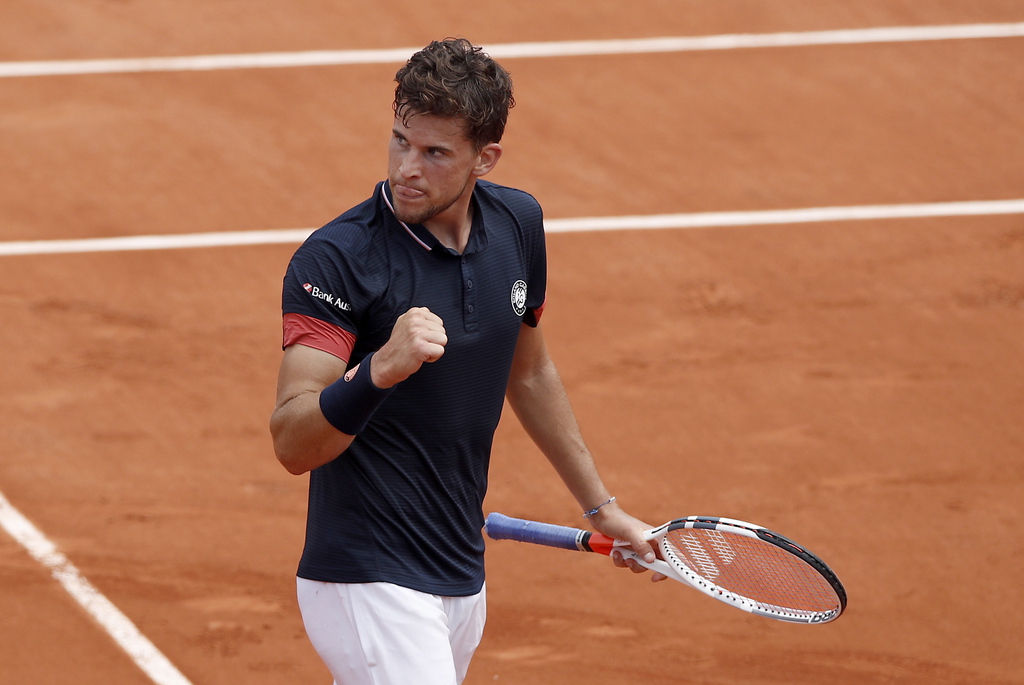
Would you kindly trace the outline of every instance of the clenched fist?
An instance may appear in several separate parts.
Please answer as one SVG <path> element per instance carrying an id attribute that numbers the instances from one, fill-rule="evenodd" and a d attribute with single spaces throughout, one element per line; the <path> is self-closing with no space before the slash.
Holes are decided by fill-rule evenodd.
<path id="1" fill-rule="evenodd" d="M 398 318 L 387 343 L 374 354 L 371 369 L 371 379 L 376 386 L 383 389 L 388 388 L 406 379 L 418 370 L 423 364 L 437 361 L 443 354 L 448 340 L 442 320 L 427 308 L 416 307 L 409 310 Z"/>

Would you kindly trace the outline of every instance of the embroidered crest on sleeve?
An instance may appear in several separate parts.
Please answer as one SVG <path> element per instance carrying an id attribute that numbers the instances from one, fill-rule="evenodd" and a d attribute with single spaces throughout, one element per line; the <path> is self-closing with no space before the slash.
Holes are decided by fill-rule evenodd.
<path id="1" fill-rule="evenodd" d="M 521 280 L 517 280 L 513 285 L 511 291 L 511 304 L 514 311 L 517 316 L 522 317 L 525 313 L 526 309 L 527 289 L 527 285 L 525 281 Z"/>

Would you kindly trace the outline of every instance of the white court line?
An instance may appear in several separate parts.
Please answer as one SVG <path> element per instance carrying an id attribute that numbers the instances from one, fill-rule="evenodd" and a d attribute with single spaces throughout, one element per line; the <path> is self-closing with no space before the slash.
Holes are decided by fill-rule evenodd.
<path id="1" fill-rule="evenodd" d="M 54 544 L 48 539 L 0 493 L 0 525 L 38 561 L 49 570 L 51 574 L 79 604 L 84 608 L 147 675 L 158 685 L 192 685 L 153 644 L 152 644 L 124 614 L 92 585 Z"/>
<path id="2" fill-rule="evenodd" d="M 548 232 L 558 232 L 640 229 L 674 229 L 724 227 L 826 222 L 837 221 L 995 215 L 1024 213 L 1024 199 L 1012 200 L 947 202 L 941 203 L 824 207 L 778 210 L 720 212 L 627 216 L 550 220 L 545 222 Z"/>
<path id="3" fill-rule="evenodd" d="M 632 39 L 513 43 L 483 45 L 489 54 L 497 59 L 606 55 L 811 46 L 1024 37 L 1024 23 L 991 23 L 985 24 L 896 27 L 759 34 L 731 34 L 689 37 L 668 37 Z M 268 68 L 366 64 L 402 63 L 420 47 L 394 49 L 332 50 L 168 57 L 8 62 L 0 64 L 0 77 L 218 70 L 223 69 Z"/>
<path id="4" fill-rule="evenodd" d="M 203 233 L 195 234 L 147 235 L 109 238 L 0 242 L 0 256 L 79 253 L 213 247 L 283 243 L 302 243 L 314 229 L 282 229 L 277 230 Z"/>
<path id="5" fill-rule="evenodd" d="M 807 208 L 781 210 L 719 212 L 555 219 L 544 220 L 547 233 L 622 230 L 681 229 L 769 225 L 859 220 L 1024 214 L 1024 199 L 1013 200 Z M 150 235 L 104 238 L 0 242 L 0 256 L 36 255 L 257 245 L 286 243 L 297 244 L 305 240 L 314 228 L 165 235 Z"/>

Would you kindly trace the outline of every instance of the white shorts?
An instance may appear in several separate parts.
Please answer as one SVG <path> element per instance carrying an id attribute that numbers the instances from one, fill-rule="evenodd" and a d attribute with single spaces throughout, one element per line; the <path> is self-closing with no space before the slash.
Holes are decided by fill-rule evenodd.
<path id="1" fill-rule="evenodd" d="M 485 588 L 477 595 L 466 597 L 440 597 L 385 583 L 351 584 L 328 583 L 297 578 L 297 596 L 302 617 L 309 639 L 339 685 L 459 685 L 465 677 L 472 657 L 482 637 L 486 614 Z"/>

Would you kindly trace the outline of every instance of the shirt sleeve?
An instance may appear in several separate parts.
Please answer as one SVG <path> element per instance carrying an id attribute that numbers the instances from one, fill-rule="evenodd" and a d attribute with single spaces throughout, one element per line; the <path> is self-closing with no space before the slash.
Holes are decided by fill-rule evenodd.
<path id="1" fill-rule="evenodd" d="M 547 297 L 546 291 L 547 269 L 545 234 L 543 224 L 543 214 L 540 206 L 531 195 L 532 205 L 531 210 L 527 214 L 523 223 L 528 247 L 527 254 L 528 262 L 527 266 L 529 277 L 526 310 L 522 321 L 533 328 L 537 326 L 543 313 Z"/>
<path id="2" fill-rule="evenodd" d="M 316 234 L 296 250 L 289 264 L 283 281 L 282 304 L 283 346 L 301 344 L 328 352 L 348 361 L 359 333 L 358 317 L 367 300 L 367 277 L 356 258 L 338 242 Z"/>
<path id="3" fill-rule="evenodd" d="M 337 325 L 325 322 L 302 314 L 286 313 L 283 317 L 283 349 L 295 344 L 302 345 L 323 351 L 333 355 L 345 362 L 349 361 L 356 338 L 353 334 Z"/>

